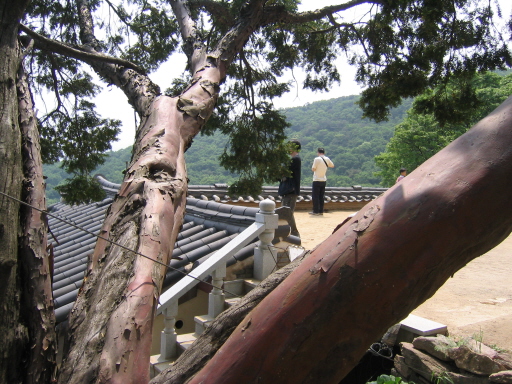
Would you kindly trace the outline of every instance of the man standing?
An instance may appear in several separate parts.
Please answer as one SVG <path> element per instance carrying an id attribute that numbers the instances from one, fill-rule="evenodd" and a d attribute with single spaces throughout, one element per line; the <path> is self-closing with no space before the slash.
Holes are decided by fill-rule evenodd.
<path id="1" fill-rule="evenodd" d="M 312 195 L 313 207 L 313 212 L 310 212 L 310 214 L 315 215 L 323 215 L 324 199 L 326 183 L 327 178 L 326 177 L 327 168 L 333 168 L 334 164 L 325 154 L 324 148 L 318 148 L 317 152 L 318 156 L 314 160 L 312 167 L 313 175 Z"/>
<path id="2" fill-rule="evenodd" d="M 288 169 L 291 173 L 290 177 L 284 178 L 281 182 L 281 184 L 288 182 L 288 183 L 293 185 L 293 188 L 285 190 L 282 196 L 282 206 L 286 206 L 290 208 L 292 213 L 290 223 L 291 231 L 291 235 L 300 237 L 294 218 L 294 212 L 298 195 L 300 194 L 301 166 L 301 160 L 299 153 L 301 146 L 300 142 L 295 139 L 289 141 L 291 148 L 290 150 L 291 162 Z M 285 185 L 280 185 L 280 191 L 283 186 Z"/>

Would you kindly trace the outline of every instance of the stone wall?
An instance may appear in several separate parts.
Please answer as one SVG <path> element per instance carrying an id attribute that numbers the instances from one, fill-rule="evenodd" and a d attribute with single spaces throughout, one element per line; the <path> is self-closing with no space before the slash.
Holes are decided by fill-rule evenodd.
<path id="1" fill-rule="evenodd" d="M 425 384 L 429 383 L 440 384 L 457 384 L 512 383 L 512 356 L 507 353 L 499 352 L 473 339 L 467 339 L 457 342 L 452 339 L 442 335 L 436 336 L 424 336 L 415 338 L 412 343 L 400 342 L 400 353 L 394 357 L 394 367 L 391 374 L 402 378 L 407 382 L 413 382 L 417 384 Z"/>

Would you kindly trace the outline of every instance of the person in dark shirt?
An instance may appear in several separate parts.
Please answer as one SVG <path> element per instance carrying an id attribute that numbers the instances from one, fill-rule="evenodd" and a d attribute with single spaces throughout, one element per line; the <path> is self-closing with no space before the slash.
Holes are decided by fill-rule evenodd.
<path id="1" fill-rule="evenodd" d="M 301 148 L 301 145 L 299 141 L 295 139 L 290 141 L 292 149 L 290 150 L 291 162 L 288 168 L 292 174 L 286 178 L 293 180 L 294 188 L 293 192 L 284 194 L 282 197 L 282 206 L 286 206 L 290 208 L 292 213 L 290 224 L 291 230 L 291 235 L 295 236 L 300 237 L 299 233 L 297 229 L 293 213 L 295 209 L 297 198 L 300 193 L 301 167 L 301 159 L 299 155 L 299 152 Z"/>

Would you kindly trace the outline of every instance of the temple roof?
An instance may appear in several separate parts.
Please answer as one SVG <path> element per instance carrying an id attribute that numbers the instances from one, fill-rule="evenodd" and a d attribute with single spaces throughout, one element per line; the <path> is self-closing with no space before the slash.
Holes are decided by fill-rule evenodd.
<path id="1" fill-rule="evenodd" d="M 99 233 L 107 210 L 120 186 L 99 177 L 98 180 L 107 193 L 107 197 L 101 202 L 73 206 L 60 202 L 49 207 L 49 230 L 48 240 L 53 249 L 54 256 L 53 291 L 57 322 L 64 321 L 72 307 L 82 283 L 88 260 L 95 246 L 96 238 L 93 234 Z M 164 281 L 164 289 L 177 281 L 192 268 L 227 243 L 255 221 L 255 217 L 260 208 L 253 207 L 238 206 L 199 199 L 191 196 L 187 198 L 184 223 L 176 241 L 169 268 Z M 228 262 L 228 266 L 253 255 L 256 239 L 239 252 Z M 300 239 L 289 235 L 289 226 L 284 226 L 276 231 L 276 242 L 286 239 L 289 243 L 300 244 Z M 191 191 L 202 191 L 203 188 L 190 187 Z M 57 216 L 67 222 L 60 221 Z"/>

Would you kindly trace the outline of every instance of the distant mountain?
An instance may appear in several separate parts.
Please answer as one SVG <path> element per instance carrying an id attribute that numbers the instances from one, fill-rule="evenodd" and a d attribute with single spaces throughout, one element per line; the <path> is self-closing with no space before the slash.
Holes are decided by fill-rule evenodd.
<path id="1" fill-rule="evenodd" d="M 335 168 L 328 171 L 328 186 L 349 186 L 353 185 L 372 186 L 379 186 L 380 179 L 372 175 L 378 170 L 373 160 L 374 156 L 384 151 L 386 145 L 393 133 L 393 128 L 404 119 L 406 110 L 410 108 L 412 101 L 405 101 L 400 107 L 393 110 L 388 122 L 376 123 L 362 118 L 362 110 L 355 104 L 360 96 L 349 96 L 317 102 L 298 107 L 281 110 L 292 125 L 287 131 L 288 137 L 300 139 L 302 146 L 302 185 L 309 185 L 312 181 L 311 165 L 318 147 L 324 147 L 327 155 L 335 163 Z M 216 183 L 231 183 L 236 180 L 236 176 L 231 174 L 219 166 L 218 160 L 227 142 L 226 137 L 220 134 L 213 136 L 198 136 L 185 154 L 190 185 L 210 185 Z M 106 162 L 94 172 L 104 175 L 110 181 L 120 183 L 123 177 L 123 172 L 131 157 L 131 147 L 109 153 Z M 60 196 L 53 188 L 63 182 L 67 175 L 58 164 L 44 165 L 44 172 L 47 177 L 47 193 L 48 205 L 57 202 Z"/>
<path id="2" fill-rule="evenodd" d="M 394 126 L 401 122 L 412 104 L 412 100 L 407 100 L 399 107 L 393 110 L 387 122 L 378 123 L 362 118 L 362 110 L 355 104 L 360 96 L 349 96 L 329 100 L 316 102 L 300 107 L 282 110 L 292 125 L 287 132 L 288 137 L 300 139 L 302 146 L 301 156 L 303 165 L 301 185 L 309 185 L 312 181 L 311 166 L 318 147 L 323 147 L 327 156 L 334 162 L 335 168 L 328 171 L 328 186 L 349 186 L 353 185 L 372 186 L 379 186 L 380 179 L 372 175 L 378 170 L 374 162 L 374 156 L 383 152 L 387 143 L 393 134 Z"/>
<path id="3" fill-rule="evenodd" d="M 110 181 L 116 183 L 121 183 L 123 179 L 123 172 L 126 168 L 131 158 L 131 147 L 119 150 L 107 152 L 108 157 L 103 165 L 97 168 L 93 174 L 101 174 Z M 61 162 L 43 166 L 44 175 L 47 177 L 46 181 L 47 185 L 46 190 L 47 204 L 48 206 L 59 201 L 61 197 L 54 187 L 64 182 L 65 178 L 69 176 L 60 166 Z"/>

